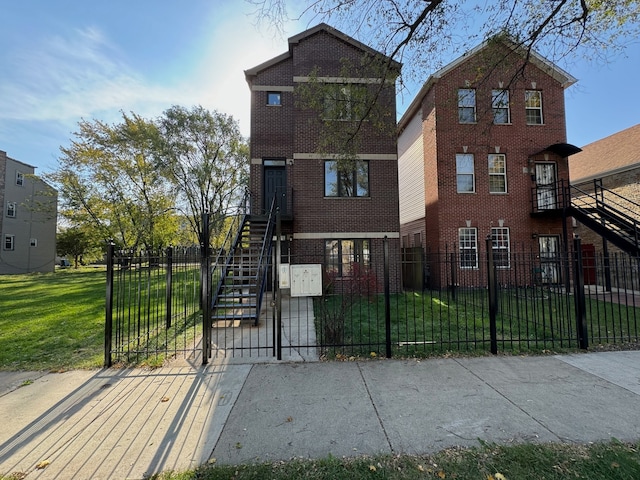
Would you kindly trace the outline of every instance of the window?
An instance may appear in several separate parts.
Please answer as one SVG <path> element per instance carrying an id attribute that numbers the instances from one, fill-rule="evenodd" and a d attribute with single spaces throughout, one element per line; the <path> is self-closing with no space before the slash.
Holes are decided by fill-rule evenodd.
<path id="1" fill-rule="evenodd" d="M 476 123 L 476 93 L 475 89 L 458 89 L 458 105 L 459 123 Z"/>
<path id="2" fill-rule="evenodd" d="M 492 104 L 494 124 L 507 124 L 511 123 L 510 117 L 509 96 L 509 91 L 504 89 L 499 89 L 495 90 L 492 90 Z"/>
<path id="3" fill-rule="evenodd" d="M 543 124 L 542 107 L 542 92 L 535 90 L 526 90 L 525 94 L 526 123 L 529 125 L 538 125 Z"/>
<path id="4" fill-rule="evenodd" d="M 16 172 L 16 185 L 23 186 L 24 184 L 24 174 L 20 172 Z"/>
<path id="5" fill-rule="evenodd" d="M 15 246 L 15 239 L 14 235 L 5 235 L 4 240 L 4 250 L 14 250 Z"/>
<path id="6" fill-rule="evenodd" d="M 31 238 L 30 241 L 30 246 L 33 247 L 37 247 L 37 239 L 35 238 Z"/>
<path id="7" fill-rule="evenodd" d="M 354 240 L 329 240 L 325 241 L 325 252 L 327 269 L 327 273 L 340 277 L 352 276 L 353 271 L 353 265 L 356 263 L 362 266 L 370 267 L 370 244 L 369 240 L 363 239 L 358 239 Z"/>
<path id="8" fill-rule="evenodd" d="M 361 160 L 325 160 L 325 196 L 330 197 L 369 197 L 369 162 Z"/>
<path id="9" fill-rule="evenodd" d="M 16 216 L 16 203 L 14 202 L 11 202 L 7 203 L 7 208 L 6 213 L 7 217 L 10 217 L 15 218 Z"/>
<path id="10" fill-rule="evenodd" d="M 278 106 L 282 105 L 281 104 L 281 92 L 270 91 L 272 92 L 267 92 L 267 105 Z"/>
<path id="11" fill-rule="evenodd" d="M 474 158 L 473 154 L 456 154 L 456 164 L 457 186 L 457 193 L 471 193 L 475 192 L 474 165 Z"/>
<path id="12" fill-rule="evenodd" d="M 506 165 L 505 154 L 488 154 L 488 161 L 489 183 L 489 189 L 490 193 L 507 193 Z"/>
<path id="13" fill-rule="evenodd" d="M 510 244 L 509 227 L 496 227 L 491 229 L 491 233 L 492 249 L 494 264 L 497 268 L 510 268 Z"/>
<path id="14" fill-rule="evenodd" d="M 559 260 L 560 244 L 558 236 L 539 235 L 538 239 L 540 255 L 540 276 L 539 280 L 545 283 L 551 283 L 555 284 L 560 282 L 560 269 Z"/>
<path id="15" fill-rule="evenodd" d="M 359 88 L 353 85 L 328 85 L 324 97 L 324 109 L 323 118 L 326 120 L 358 120 L 362 119 L 364 108 L 362 103 L 366 101 L 367 95 L 365 88 Z"/>
<path id="16" fill-rule="evenodd" d="M 469 269 L 478 268 L 478 259 L 477 236 L 477 229 L 473 227 L 468 227 L 464 228 L 459 228 L 459 237 L 460 259 L 460 267 L 464 269 Z"/>

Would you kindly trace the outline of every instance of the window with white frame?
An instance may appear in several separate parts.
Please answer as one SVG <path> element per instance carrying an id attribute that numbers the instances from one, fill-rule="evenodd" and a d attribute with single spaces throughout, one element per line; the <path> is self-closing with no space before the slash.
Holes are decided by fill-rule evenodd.
<path id="1" fill-rule="evenodd" d="M 471 193 L 475 192 L 474 154 L 456 154 L 456 169 L 457 193 Z"/>
<path id="2" fill-rule="evenodd" d="M 37 243 L 38 243 L 36 238 L 31 238 L 30 241 L 30 246 L 33 247 L 37 247 Z"/>
<path id="3" fill-rule="evenodd" d="M 510 116 L 509 95 L 509 90 L 503 89 L 494 89 L 492 92 L 492 104 L 494 124 L 510 124 L 511 122 Z"/>
<path id="4" fill-rule="evenodd" d="M 366 267 L 370 266 L 370 242 L 366 239 L 343 239 L 339 240 L 329 240 L 325 241 L 325 257 L 327 273 L 339 277 L 347 277 L 353 275 L 353 265 L 356 264 Z"/>
<path id="5" fill-rule="evenodd" d="M 492 249 L 494 264 L 497 268 L 510 268 L 510 236 L 508 227 L 495 227 L 491 229 L 491 235 Z"/>
<path id="6" fill-rule="evenodd" d="M 459 123 L 476 123 L 476 89 L 462 88 L 458 90 L 458 107 Z"/>
<path id="7" fill-rule="evenodd" d="M 477 233 L 477 229 L 474 227 L 466 227 L 462 228 L 459 228 L 459 240 L 460 262 L 460 268 L 467 269 L 473 269 L 478 268 L 478 254 Z"/>
<path id="8" fill-rule="evenodd" d="M 325 188 L 324 195 L 327 197 L 369 197 L 369 162 L 365 160 L 325 160 Z"/>
<path id="9" fill-rule="evenodd" d="M 15 218 L 16 216 L 17 207 L 15 202 L 9 202 L 7 203 L 6 216 L 8 217 Z"/>
<path id="10" fill-rule="evenodd" d="M 506 161 L 506 158 L 504 154 L 488 154 L 489 189 L 490 193 L 507 193 Z"/>
<path id="11" fill-rule="evenodd" d="M 542 92 L 538 90 L 525 90 L 525 97 L 526 123 L 529 125 L 539 125 L 543 124 L 542 105 Z"/>
<path id="12" fill-rule="evenodd" d="M 8 235 L 8 234 L 4 236 L 4 250 L 14 250 L 15 248 L 15 236 L 13 235 Z"/>
<path id="13" fill-rule="evenodd" d="M 24 174 L 21 172 L 16 172 L 16 185 L 21 186 L 25 185 L 24 184 Z"/>

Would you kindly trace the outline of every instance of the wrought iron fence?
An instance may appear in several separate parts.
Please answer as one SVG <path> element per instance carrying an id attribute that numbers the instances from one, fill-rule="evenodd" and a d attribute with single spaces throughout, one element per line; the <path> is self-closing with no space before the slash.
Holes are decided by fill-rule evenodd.
<path id="1" fill-rule="evenodd" d="M 640 259 L 623 254 L 605 257 L 600 253 L 584 255 L 577 240 L 567 254 L 541 258 L 532 251 L 512 251 L 496 263 L 485 247 L 477 252 L 478 263 L 472 268 L 461 268 L 461 257 L 455 250 L 429 254 L 403 256 L 401 252 L 386 252 L 383 266 L 372 263 L 349 269 L 351 275 L 337 278 L 325 274 L 322 297 L 292 297 L 289 290 L 278 288 L 277 268 L 271 268 L 273 282 L 258 326 L 215 324 L 204 320 L 211 287 L 201 283 L 203 269 L 210 269 L 211 260 L 203 257 L 199 248 L 189 250 L 171 249 L 155 253 L 112 252 L 108 262 L 107 319 L 105 342 L 105 363 L 155 361 L 177 356 L 200 356 L 205 363 L 210 355 L 291 358 L 295 354 L 304 358 L 366 356 L 416 357 L 454 353 L 513 353 L 559 351 L 599 346 L 618 347 L 640 342 Z M 403 272 L 403 278 L 424 278 L 419 288 L 413 285 L 400 289 L 388 288 L 388 277 L 380 278 L 380 272 L 389 272 L 389 265 Z M 289 255 L 290 264 L 317 263 L 318 257 Z M 416 265 L 423 271 L 418 275 L 411 271 Z"/>

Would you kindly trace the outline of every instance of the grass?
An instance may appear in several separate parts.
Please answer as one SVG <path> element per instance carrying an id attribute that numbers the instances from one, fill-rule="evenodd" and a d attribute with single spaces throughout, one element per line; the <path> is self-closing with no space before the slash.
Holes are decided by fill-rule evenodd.
<path id="1" fill-rule="evenodd" d="M 42 370 L 59 371 L 71 369 L 100 367 L 103 363 L 105 286 L 106 275 L 104 269 L 67 269 L 45 274 L 7 275 L 0 276 L 0 368 L 4 370 Z"/>
<path id="2" fill-rule="evenodd" d="M 416 456 L 407 455 L 342 458 L 331 457 L 318 460 L 297 460 L 250 465 L 230 466 L 206 465 L 195 470 L 184 472 L 167 472 L 150 478 L 157 480 L 179 480 L 268 479 L 275 480 L 296 478 L 313 480 L 328 479 L 336 480 L 371 479 L 399 480 L 420 479 L 495 480 L 537 480 L 584 479 L 631 480 L 640 478 L 640 443 L 623 443 L 614 440 L 610 442 L 586 445 L 552 444 L 527 444 L 511 446 L 483 445 L 476 448 L 451 448 L 432 455 Z"/>
<path id="3" fill-rule="evenodd" d="M 407 292 L 391 295 L 390 313 L 392 352 L 395 357 L 420 357 L 450 353 L 485 354 L 489 352 L 491 340 L 487 291 L 483 289 L 461 289 L 454 294 L 450 291 Z M 573 351 L 579 347 L 576 334 L 574 298 L 548 289 L 505 289 L 499 294 L 496 324 L 496 340 L 499 352 L 512 354 Z M 316 328 L 320 342 L 326 349 L 325 354 L 330 357 L 343 354 L 359 356 L 385 353 L 386 332 L 384 299 L 381 295 L 349 298 L 339 295 L 329 295 L 315 301 Z M 635 343 L 640 337 L 640 308 L 586 298 L 586 321 L 591 344 Z"/>

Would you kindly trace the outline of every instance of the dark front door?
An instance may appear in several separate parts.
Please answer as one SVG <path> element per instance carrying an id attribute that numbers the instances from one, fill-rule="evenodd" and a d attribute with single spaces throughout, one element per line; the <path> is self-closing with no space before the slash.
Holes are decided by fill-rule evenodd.
<path id="1" fill-rule="evenodd" d="M 287 215 L 286 186 L 286 166 L 264 166 L 264 209 L 268 211 L 275 196 L 276 199 L 276 207 L 280 207 L 280 214 Z"/>

